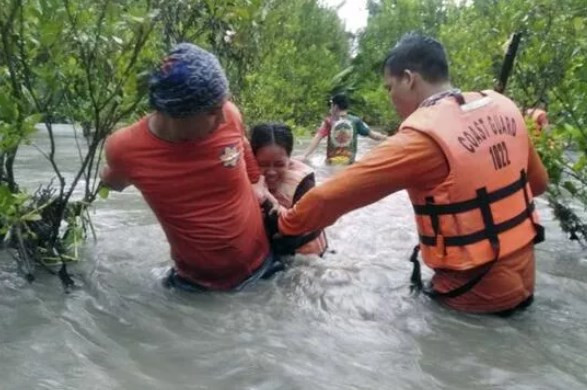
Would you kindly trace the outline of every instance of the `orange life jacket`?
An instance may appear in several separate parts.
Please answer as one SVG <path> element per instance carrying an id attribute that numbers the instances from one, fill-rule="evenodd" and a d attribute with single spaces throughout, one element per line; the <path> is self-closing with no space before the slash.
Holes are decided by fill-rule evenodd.
<path id="1" fill-rule="evenodd" d="M 278 201 L 280 205 L 288 209 L 294 206 L 294 196 L 299 185 L 306 177 L 314 172 L 312 168 L 301 162 L 291 159 L 289 168 L 285 174 L 279 186 L 272 193 Z M 323 230 L 316 238 L 300 247 L 296 251 L 297 253 L 306 255 L 313 254 L 321 255 L 327 250 L 327 239 Z"/>
<path id="2" fill-rule="evenodd" d="M 449 173 L 444 182 L 436 187 L 428 190 L 414 189 L 408 190 L 415 212 L 423 260 L 428 266 L 435 269 L 468 270 L 497 260 L 510 254 L 526 245 L 543 232 L 537 221 L 532 193 L 526 178 L 528 159 L 529 139 L 522 115 L 513 102 L 504 96 L 492 91 L 485 91 L 480 93 L 454 94 L 422 106 L 402 123 L 399 131 L 416 130 L 430 136 L 441 147 L 449 166 Z"/>

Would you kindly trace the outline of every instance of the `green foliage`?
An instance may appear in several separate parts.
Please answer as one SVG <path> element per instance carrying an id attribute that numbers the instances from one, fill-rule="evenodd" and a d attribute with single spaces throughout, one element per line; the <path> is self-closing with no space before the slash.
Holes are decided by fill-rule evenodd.
<path id="1" fill-rule="evenodd" d="M 435 36 L 445 16 L 445 0 L 383 0 L 379 2 L 371 2 L 367 28 L 359 35 L 359 51 L 353 62 L 356 70 L 355 76 L 358 89 L 355 95 L 358 104 L 357 108 L 369 123 L 382 125 L 392 123 L 399 124 L 398 120 L 390 106 L 389 99 L 382 85 L 382 72 L 383 62 L 387 54 L 404 33 L 411 31 L 418 31 Z"/>
<path id="2" fill-rule="evenodd" d="M 269 2 L 263 19 L 259 23 L 256 46 L 257 58 L 245 77 L 242 93 L 237 97 L 249 121 L 284 121 L 299 132 L 309 128 L 314 129 L 326 111 L 333 77 L 339 73 L 348 65 L 349 41 L 341 23 L 333 10 L 322 8 L 316 1 L 306 0 L 294 0 L 285 2 Z"/>
<path id="3" fill-rule="evenodd" d="M 452 61 L 453 79 L 458 86 L 467 90 L 475 90 L 493 87 L 509 36 L 517 30 L 523 33 L 521 49 L 506 93 L 515 100 L 523 110 L 536 105 L 540 100 L 548 102 L 549 119 L 553 124 L 545 134 L 535 140 L 535 144 L 549 173 L 551 183 L 548 192 L 548 199 L 561 223 L 562 228 L 574 238 L 587 239 L 587 227 L 580 216 L 587 207 L 587 173 L 584 162 L 587 158 L 587 73 L 583 65 L 587 62 L 587 9 L 582 1 L 566 0 L 555 2 L 543 0 L 539 1 L 517 0 L 487 2 L 477 1 L 450 16 L 446 25 L 442 26 L 439 37 L 446 45 Z M 567 207 L 574 204 L 583 206 L 583 212 L 577 207 Z"/>
<path id="4" fill-rule="evenodd" d="M 101 186 L 99 190 L 98 189 L 98 194 L 101 199 L 107 199 L 109 195 L 110 190 L 109 189 L 107 186 Z"/>
<path id="5" fill-rule="evenodd" d="M 8 187 L 4 185 L 0 185 L 0 235 L 5 236 L 9 233 L 13 226 L 19 222 L 34 221 L 38 220 L 41 215 L 36 212 L 30 212 L 25 214 L 20 211 L 30 198 L 24 193 L 18 193 L 16 194 L 12 193 Z"/>
<path id="6" fill-rule="evenodd" d="M 151 1 L 88 1 L 51 0 L 35 1 L 7 0 L 0 11 L 0 28 L 2 35 L 0 50 L 0 157 L 2 164 L 0 179 L 18 203 L 6 203 L 0 210 L 0 226 L 9 238 L 8 245 L 18 251 L 17 259 L 28 275 L 32 275 L 32 264 L 59 264 L 77 259 L 78 249 L 91 225 L 87 208 L 97 195 L 99 167 L 105 138 L 120 121 L 128 119 L 144 101 L 145 89 L 141 87 L 141 75 L 155 63 L 153 50 L 148 50 L 147 43 L 154 28 L 158 10 L 151 8 Z M 50 141 L 50 150 L 39 150 L 54 170 L 54 178 L 48 177 L 47 182 L 34 195 L 27 195 L 14 180 L 13 165 L 19 145 L 27 139 L 41 120 L 47 130 Z M 86 147 L 80 150 L 80 165 L 72 180 L 67 182 L 55 157 L 58 150 L 53 134 L 53 123 L 63 119 L 70 123 L 81 122 L 84 128 Z M 72 199 L 74 191 L 82 179 L 85 183 L 82 199 Z M 63 280 L 67 281 L 66 272 L 59 272 Z M 56 189 L 52 181 L 55 177 L 57 181 Z"/>
<path id="7" fill-rule="evenodd" d="M 176 42 L 189 41 L 200 45 L 215 53 L 227 71 L 230 80 L 233 97 L 242 109 L 247 122 L 278 121 L 287 123 L 299 133 L 316 126 L 325 112 L 332 78 L 349 64 L 349 38 L 334 11 L 323 7 L 315 0 L 296 0 L 284 1 L 268 0 L 224 1 L 196 0 L 192 1 L 161 2 L 159 6 L 161 10 L 161 34 L 164 38 L 163 44 L 154 44 L 160 49 L 167 49 Z"/>

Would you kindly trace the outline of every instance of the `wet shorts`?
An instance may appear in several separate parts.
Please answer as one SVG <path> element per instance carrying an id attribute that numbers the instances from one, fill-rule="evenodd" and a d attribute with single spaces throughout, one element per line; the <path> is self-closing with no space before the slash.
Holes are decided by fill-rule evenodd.
<path id="1" fill-rule="evenodd" d="M 532 304 L 534 300 L 534 296 L 530 295 L 529 297 L 513 308 L 498 312 L 494 313 L 490 313 L 501 317 L 508 317 L 515 313 L 519 311 L 521 311 L 527 308 Z"/>
<path id="2" fill-rule="evenodd" d="M 276 273 L 284 270 L 285 266 L 278 256 L 271 253 L 258 269 L 246 279 L 229 291 L 239 291 L 253 284 L 261 279 L 268 279 Z M 205 292 L 216 291 L 190 281 L 180 276 L 174 268 L 171 268 L 163 281 L 163 285 L 168 288 L 175 288 L 189 292 Z"/>

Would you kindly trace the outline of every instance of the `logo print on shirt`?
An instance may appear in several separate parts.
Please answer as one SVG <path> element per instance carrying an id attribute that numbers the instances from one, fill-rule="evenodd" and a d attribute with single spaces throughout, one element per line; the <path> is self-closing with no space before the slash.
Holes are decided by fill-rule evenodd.
<path id="1" fill-rule="evenodd" d="M 234 146 L 228 146 L 224 148 L 222 154 L 220 155 L 220 159 L 225 167 L 229 168 L 236 167 L 237 164 L 239 160 L 240 154 L 238 148 L 235 144 Z"/>
<path id="2" fill-rule="evenodd" d="M 349 120 L 342 118 L 335 123 L 332 127 L 331 132 L 331 140 L 332 144 L 336 147 L 349 147 L 353 141 L 353 137 L 354 129 L 352 124 Z"/>

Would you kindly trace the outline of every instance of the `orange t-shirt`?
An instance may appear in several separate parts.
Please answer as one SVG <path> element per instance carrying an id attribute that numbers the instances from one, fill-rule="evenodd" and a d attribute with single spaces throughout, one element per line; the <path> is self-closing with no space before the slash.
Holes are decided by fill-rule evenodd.
<path id="1" fill-rule="evenodd" d="M 324 228 L 333 223 L 344 214 L 377 201 L 399 190 L 410 188 L 431 189 L 442 183 L 450 172 L 443 151 L 431 138 L 417 131 L 407 130 L 390 137 L 356 163 L 323 184 L 309 191 L 295 206 L 280 217 L 279 228 L 282 233 L 288 235 L 300 234 Z M 456 309 L 471 312 L 494 312 L 509 309 L 526 299 L 534 290 L 534 258 L 533 245 L 529 246 L 499 261 L 474 289 L 456 298 L 443 300 L 447 305 Z M 547 180 L 546 172 L 536 152 L 530 144 L 528 171 L 528 179 L 534 193 L 541 193 Z M 471 272 L 444 271 L 436 272 L 433 280 L 435 288 L 441 291 L 446 291 L 459 287 L 471 279 Z"/>
<path id="2" fill-rule="evenodd" d="M 256 270 L 268 255 L 269 247 L 258 202 L 251 186 L 251 181 L 256 182 L 260 175 L 249 145 L 244 136 L 244 129 L 238 109 L 230 102 L 224 106 L 225 122 L 207 138 L 190 142 L 172 143 L 159 139 L 148 129 L 148 117 L 144 118 L 131 126 L 116 132 L 108 138 L 105 149 L 107 161 L 112 175 L 125 180 L 139 189 L 158 219 L 167 237 L 179 275 L 198 284 L 215 289 L 229 289 L 239 284 Z"/>

